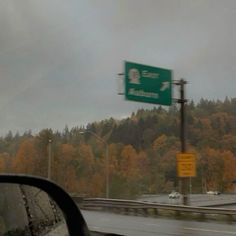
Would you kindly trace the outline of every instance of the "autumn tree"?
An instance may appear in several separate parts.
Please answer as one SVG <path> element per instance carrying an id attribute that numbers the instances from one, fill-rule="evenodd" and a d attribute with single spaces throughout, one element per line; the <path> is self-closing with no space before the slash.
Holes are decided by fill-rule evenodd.
<path id="1" fill-rule="evenodd" d="M 136 195 L 140 193 L 143 187 L 142 184 L 144 178 L 146 174 L 145 166 L 146 168 L 147 166 L 147 162 L 146 164 L 147 159 L 145 153 L 141 152 L 142 153 L 137 153 L 133 146 L 129 145 L 125 145 L 122 150 L 118 170 L 121 182 L 122 182 L 121 190 L 124 197 L 131 197 Z"/>
<path id="2" fill-rule="evenodd" d="M 223 182 L 223 190 L 226 191 L 230 191 L 234 190 L 234 186 L 233 183 L 236 179 L 236 156 L 234 156 L 232 152 L 224 150 L 221 154 L 224 164 Z"/>
<path id="3" fill-rule="evenodd" d="M 81 143 L 78 149 L 77 156 L 75 160 L 76 168 L 76 174 L 77 174 L 79 190 L 81 194 L 85 194 L 89 196 L 104 196 L 105 190 L 105 184 L 104 165 L 102 159 L 96 158 L 94 156 L 91 146 Z"/>
<path id="4" fill-rule="evenodd" d="M 12 170 L 12 159 L 8 153 L 0 153 L 0 173 L 5 173 L 10 172 L 11 174 Z"/>
<path id="5" fill-rule="evenodd" d="M 13 170 L 17 173 L 31 174 L 35 174 L 35 170 L 37 162 L 36 163 L 37 155 L 34 144 L 34 140 L 30 138 L 31 139 L 27 139 L 22 142 L 18 150 L 15 158 L 13 164 Z"/>
<path id="6" fill-rule="evenodd" d="M 76 168 L 74 164 L 74 161 L 76 157 L 76 149 L 70 144 L 61 144 L 59 148 L 58 149 L 57 154 L 53 156 L 52 174 L 54 181 L 55 181 L 62 186 L 69 192 L 77 192 L 78 190 L 78 182 L 76 174 Z"/>
<path id="7" fill-rule="evenodd" d="M 40 176 L 47 177 L 48 164 L 49 148 L 49 143 L 51 140 L 52 149 L 54 150 L 56 149 L 52 147 L 55 145 L 54 135 L 53 137 L 53 131 L 50 129 L 45 129 L 41 131 L 40 131 L 38 135 L 35 138 L 35 146 L 37 154 L 38 160 L 37 158 L 37 163 L 35 173 Z"/>
<path id="8" fill-rule="evenodd" d="M 223 185 L 224 165 L 224 161 L 219 150 L 217 150 L 207 147 L 201 154 L 201 165 L 203 176 L 207 191 L 212 190 L 217 190 L 222 191 L 223 189 Z"/>

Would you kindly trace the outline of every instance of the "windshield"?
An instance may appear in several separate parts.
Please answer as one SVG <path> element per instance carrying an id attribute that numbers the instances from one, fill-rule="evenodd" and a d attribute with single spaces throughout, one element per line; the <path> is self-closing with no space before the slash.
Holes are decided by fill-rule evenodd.
<path id="1" fill-rule="evenodd" d="M 148 0 L 144 1 L 132 0 L 81 0 L 77 1 L 45 0 L 9 0 L 0 2 L 0 124 L 0 172 L 30 174 L 45 177 L 54 181 L 65 189 L 78 203 L 87 218 L 89 227 L 94 230 L 127 235 L 137 235 L 143 231 L 159 235 L 186 232 L 186 235 L 219 231 L 219 235 L 236 232 L 235 227 L 226 231 L 226 221 L 235 222 L 234 213 L 229 211 L 236 208 L 235 184 L 236 178 L 236 120 L 235 39 L 236 1 L 202 0 L 197 1 L 181 0 Z M 195 212 L 181 220 L 183 209 L 173 210 L 173 206 L 227 208 L 230 203 L 230 208 L 228 212 L 208 217 L 206 212 Z M 159 224 L 157 214 L 159 218 L 173 221 L 177 228 L 170 231 L 151 226 Z M 133 231 L 136 226 L 128 230 L 130 225 L 138 223 L 143 216 L 153 216 L 144 220 L 150 228 Z M 108 215 L 97 216 L 105 221 L 97 225 L 94 216 L 101 210 L 100 214 L 109 209 L 109 214 L 114 211 L 121 213 L 116 217 Z M 201 225 L 203 230 L 197 229 L 196 225 L 199 221 L 195 214 L 204 215 L 204 220 L 213 220 L 213 224 Z M 159 204 L 171 206 L 171 213 L 157 205 L 153 206 L 139 204 Z M 125 214 L 132 214 L 136 217 L 129 220 L 124 222 Z M 115 225 L 109 223 L 111 218 L 117 224 L 118 232 Z M 96 198 L 102 198 L 104 202 L 94 202 Z M 186 225 L 190 218 L 193 226 Z M 122 202 L 107 201 L 108 199 L 115 199 Z"/>

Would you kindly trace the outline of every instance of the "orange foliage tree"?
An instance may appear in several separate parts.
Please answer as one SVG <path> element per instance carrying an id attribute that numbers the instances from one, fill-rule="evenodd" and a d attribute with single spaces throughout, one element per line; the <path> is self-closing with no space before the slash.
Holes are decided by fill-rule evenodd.
<path id="1" fill-rule="evenodd" d="M 76 157 L 76 149 L 70 144 L 61 144 L 58 149 L 57 154 L 58 155 L 53 156 L 52 174 L 55 181 L 62 186 L 69 192 L 77 192 L 78 190 L 78 179 L 77 179 L 75 166 L 73 162 Z"/>
<path id="2" fill-rule="evenodd" d="M 224 183 L 223 189 L 227 191 L 229 190 L 230 191 L 234 189 L 234 185 L 231 183 L 235 182 L 236 178 L 236 156 L 232 155 L 234 154 L 228 150 L 224 150 L 221 154 L 222 158 L 224 162 L 224 166 L 223 181 L 223 185 Z"/>
<path id="3" fill-rule="evenodd" d="M 78 152 L 75 160 L 76 164 L 76 171 L 78 180 L 79 192 L 88 196 L 104 196 L 105 188 L 105 184 L 104 165 L 103 160 L 99 157 L 95 158 L 92 150 L 91 146 L 90 146 L 83 143 L 79 145 Z"/>
<path id="4" fill-rule="evenodd" d="M 206 191 L 217 190 L 223 191 L 223 179 L 224 163 L 220 151 L 207 147 L 201 154 L 201 166 L 203 178 L 205 185 Z"/>
<path id="5" fill-rule="evenodd" d="M 20 144 L 20 145 L 15 158 L 13 162 L 13 171 L 17 173 L 32 174 L 34 174 L 35 170 L 37 154 L 35 148 L 34 144 L 34 140 L 30 138 L 29 138 L 25 140 Z"/>

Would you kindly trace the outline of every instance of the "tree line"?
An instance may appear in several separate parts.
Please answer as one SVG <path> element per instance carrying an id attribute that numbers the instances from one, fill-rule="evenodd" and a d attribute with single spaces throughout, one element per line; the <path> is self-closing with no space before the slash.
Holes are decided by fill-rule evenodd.
<path id="1" fill-rule="evenodd" d="M 179 132 L 180 128 L 179 109 L 178 105 L 173 105 L 168 109 L 161 107 L 155 107 L 150 110 L 141 109 L 125 119 L 117 120 L 113 118 L 91 123 L 84 127 L 74 127 L 70 129 L 66 126 L 63 131 L 54 131 L 50 129 L 43 129 L 37 134 L 32 134 L 29 130 L 23 134 L 9 132 L 6 136 L 0 138 L 0 171 L 5 172 L 30 174 L 47 177 L 48 172 L 49 140 L 53 141 L 51 145 L 52 154 L 51 179 L 71 193 L 94 197 L 105 197 L 106 161 L 105 142 L 108 146 L 109 162 L 110 196 L 114 198 L 133 198 L 142 194 L 152 194 L 167 193 L 174 189 L 179 190 L 179 180 L 176 174 L 176 153 L 180 152 Z M 192 101 L 188 102 L 186 118 L 187 122 L 187 150 L 196 154 L 197 160 L 197 176 L 191 179 L 193 193 L 203 193 L 207 191 L 214 190 L 225 192 L 231 192 L 235 190 L 236 172 L 236 98 L 222 100 L 213 101 L 202 99 L 196 104 Z"/>

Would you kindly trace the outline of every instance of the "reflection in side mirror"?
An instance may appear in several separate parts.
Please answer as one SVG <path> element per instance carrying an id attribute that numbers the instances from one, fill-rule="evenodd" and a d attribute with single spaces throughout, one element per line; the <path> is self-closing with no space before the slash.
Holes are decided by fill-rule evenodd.
<path id="1" fill-rule="evenodd" d="M 81 213 L 76 204 L 69 195 L 69 194 L 56 184 L 43 178 L 33 176 L 19 175 L 0 174 L 0 234 L 6 236 L 45 236 L 43 235 L 52 236 L 57 236 L 55 235 L 63 236 L 67 235 L 72 236 L 86 236 L 90 235 L 87 225 Z M 67 227 L 68 233 L 65 231 Z"/>
<path id="2" fill-rule="evenodd" d="M 16 236 L 25 235 L 29 236 L 42 235 L 60 235 L 55 232 L 59 231 L 61 235 L 69 235 L 62 211 L 55 202 L 49 197 L 47 193 L 38 188 L 26 185 L 17 184 L 1 183 L 0 186 L 1 191 L 0 194 L 0 235 L 8 236 Z"/>

